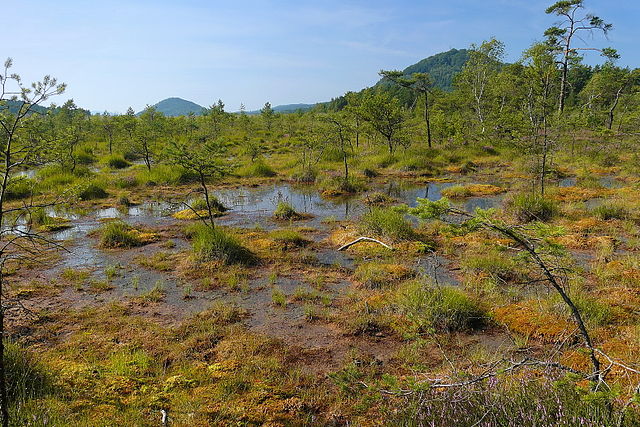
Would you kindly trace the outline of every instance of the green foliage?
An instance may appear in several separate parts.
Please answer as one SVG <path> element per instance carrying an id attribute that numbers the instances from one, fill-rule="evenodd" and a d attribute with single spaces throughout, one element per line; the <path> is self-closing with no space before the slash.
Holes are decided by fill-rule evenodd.
<path id="1" fill-rule="evenodd" d="M 150 170 L 152 171 L 144 170 L 140 171 L 136 177 L 137 181 L 142 184 L 149 186 L 160 185 L 179 185 L 194 182 L 198 179 L 197 175 L 180 166 L 159 164 Z"/>
<path id="2" fill-rule="evenodd" d="M 209 194 L 209 204 L 214 212 L 218 212 L 220 213 L 224 212 L 229 209 L 223 205 L 215 196 Z M 190 203 L 191 208 L 197 211 L 207 210 L 208 208 L 207 203 L 205 198 L 198 198 Z"/>
<path id="3" fill-rule="evenodd" d="M 100 182 L 92 181 L 81 186 L 78 195 L 79 199 L 84 201 L 89 200 L 100 199 L 109 196 L 104 187 Z"/>
<path id="4" fill-rule="evenodd" d="M 131 166 L 131 163 L 126 160 L 122 155 L 118 154 L 112 154 L 103 159 L 103 163 L 112 169 L 122 169 Z"/>
<path id="5" fill-rule="evenodd" d="M 384 236 L 396 240 L 410 240 L 415 238 L 416 234 L 410 222 L 406 219 L 402 213 L 392 208 L 387 208 L 375 207 L 363 215 L 361 221 L 361 226 L 364 232 L 372 233 L 377 236 Z"/>
<path id="6" fill-rule="evenodd" d="M 410 323 L 410 328 L 413 333 L 424 333 L 433 330 L 448 332 L 471 330 L 483 327 L 488 321 L 488 315 L 482 306 L 475 300 L 457 288 L 447 287 L 436 287 L 427 285 L 416 280 L 403 283 L 398 289 L 392 303 L 394 310 L 407 317 Z"/>
<path id="7" fill-rule="evenodd" d="M 273 168 L 267 164 L 265 162 L 263 159 L 259 159 L 240 169 L 238 172 L 240 176 L 249 177 L 272 177 L 278 175 Z"/>
<path id="8" fill-rule="evenodd" d="M 518 220 L 522 222 L 541 221 L 549 221 L 558 211 L 558 207 L 554 201 L 538 194 L 530 193 L 522 193 L 515 196 L 511 199 L 509 204 L 511 209 Z"/>
<path id="9" fill-rule="evenodd" d="M 585 293 L 579 293 L 570 296 L 572 300 L 589 326 L 592 327 L 598 327 L 607 325 L 613 320 L 614 312 L 611 306 Z"/>
<path id="10" fill-rule="evenodd" d="M 598 206 L 592 210 L 593 215 L 603 220 L 620 219 L 620 220 L 629 218 L 630 214 L 629 210 L 624 206 L 618 203 L 612 202 L 604 203 Z"/>
<path id="11" fill-rule="evenodd" d="M 101 241 L 100 243 L 102 247 L 109 248 L 130 248 L 142 245 L 143 243 L 137 232 L 132 229 L 129 225 L 121 221 L 111 221 L 104 225 L 100 230 Z"/>
<path id="12" fill-rule="evenodd" d="M 249 265 L 257 263 L 257 258 L 250 250 L 246 248 L 233 236 L 219 227 L 213 228 L 203 224 L 194 224 L 188 230 L 188 234 L 191 236 L 193 249 L 198 260 L 205 261 L 219 260 L 227 264 L 239 264 Z"/>
<path id="13" fill-rule="evenodd" d="M 337 196 L 341 196 L 353 194 L 366 190 L 366 185 L 360 180 L 350 176 L 346 181 L 343 177 L 334 176 L 324 180 L 319 184 L 323 195 L 328 197 Z"/>
<path id="14" fill-rule="evenodd" d="M 291 204 L 285 201 L 279 201 L 275 210 L 273 214 L 274 218 L 281 220 L 295 220 L 301 217 L 299 213 L 297 213 Z"/>
<path id="15" fill-rule="evenodd" d="M 276 286 L 272 289 L 272 293 L 271 295 L 273 303 L 277 306 L 282 307 L 286 307 L 287 303 L 287 299 L 286 295 L 281 288 L 280 288 Z"/>
<path id="16" fill-rule="evenodd" d="M 10 179 L 9 184 L 5 193 L 6 200 L 13 200 L 22 199 L 30 196 L 33 194 L 34 184 L 33 180 L 25 177 L 19 177 Z"/>
<path id="17" fill-rule="evenodd" d="M 408 213 L 424 220 L 439 219 L 447 213 L 451 207 L 450 203 L 445 197 L 437 201 L 432 201 L 428 199 L 418 198 L 416 207 L 407 209 Z"/>
<path id="18" fill-rule="evenodd" d="M 471 271 L 480 271 L 488 274 L 493 277 L 501 280 L 502 282 L 510 280 L 516 279 L 522 276 L 518 263 L 506 253 L 496 250 L 485 250 L 480 253 L 469 254 L 462 259 L 462 265 L 464 269 Z"/>
<path id="19" fill-rule="evenodd" d="M 7 390 L 7 395 L 9 402 L 13 404 L 22 403 L 30 399 L 36 398 L 52 391 L 53 378 L 49 371 L 27 350 L 12 341 L 4 340 L 4 366 L 6 378 Z"/>
<path id="20" fill-rule="evenodd" d="M 448 187 L 442 190 L 443 196 L 454 199 L 457 198 L 463 198 L 472 196 L 473 194 L 468 186 L 460 185 L 453 185 L 455 186 Z"/>

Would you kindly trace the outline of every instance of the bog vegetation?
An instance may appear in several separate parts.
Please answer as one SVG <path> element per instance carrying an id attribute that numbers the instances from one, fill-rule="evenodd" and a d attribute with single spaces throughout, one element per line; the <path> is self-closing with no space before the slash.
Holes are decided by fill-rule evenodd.
<path id="1" fill-rule="evenodd" d="M 267 102 L 259 114 L 229 113 L 221 100 L 197 115 L 169 117 L 148 106 L 141 114 L 90 114 L 70 100 L 47 108 L 37 108 L 66 88 L 48 76 L 32 87 L 19 81 L 8 59 L 0 76 L 0 223 L 0 334 L 0 396 L 3 421 L 18 425 L 540 425 L 632 426 L 640 424 L 640 156 L 640 71 L 624 67 L 617 53 L 590 38 L 587 52 L 577 43 L 583 33 L 605 34 L 613 28 L 599 17 L 585 14 L 581 0 L 556 2 L 546 12 L 559 20 L 514 63 L 505 63 L 503 42 L 492 39 L 470 47 L 461 71 L 443 83 L 424 72 L 381 71 L 382 83 L 297 113 L 279 114 Z M 599 66 L 584 65 L 582 52 L 602 54 Z"/>

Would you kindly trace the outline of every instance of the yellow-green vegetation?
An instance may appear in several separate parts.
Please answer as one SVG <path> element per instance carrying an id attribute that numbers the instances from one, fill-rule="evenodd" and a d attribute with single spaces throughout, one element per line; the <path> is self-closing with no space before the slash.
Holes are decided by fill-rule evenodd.
<path id="1" fill-rule="evenodd" d="M 303 218 L 302 215 L 295 211 L 294 207 L 290 203 L 283 201 L 279 201 L 273 214 L 274 218 L 281 220 L 297 220 Z"/>
<path id="2" fill-rule="evenodd" d="M 242 264 L 249 265 L 257 262 L 257 258 L 251 251 L 241 244 L 237 238 L 228 232 L 219 227 L 213 228 L 203 224 L 195 224 L 189 227 L 188 232 L 191 239 L 194 252 L 199 261 L 209 261 L 216 260 L 221 261 L 227 264 Z"/>
<path id="3" fill-rule="evenodd" d="M 124 222 L 120 221 L 111 221 L 103 226 L 100 231 L 100 245 L 105 248 L 130 248 L 142 245 L 144 241 L 141 237 L 139 232 Z"/>
<path id="4" fill-rule="evenodd" d="M 292 247 L 303 247 L 309 244 L 310 240 L 297 230 L 293 229 L 278 229 L 280 230 L 275 230 L 269 233 L 269 237 L 282 246 L 286 250 Z"/>
<path id="5" fill-rule="evenodd" d="M 510 207 L 518 220 L 522 222 L 541 221 L 546 221 L 552 218 L 557 213 L 558 209 L 557 205 L 553 200 L 536 193 L 522 193 L 514 196 L 509 202 Z"/>
<path id="6" fill-rule="evenodd" d="M 364 232 L 374 233 L 374 235 L 386 237 L 395 240 L 410 240 L 416 238 L 416 234 L 410 222 L 406 219 L 402 213 L 391 208 L 383 208 L 375 207 L 363 215 L 361 226 Z"/>
<path id="7" fill-rule="evenodd" d="M 268 103 L 259 114 L 228 114 L 221 100 L 201 115 L 166 116 L 151 106 L 138 115 L 90 115 L 70 101 L 41 114 L 9 99 L 0 99 L 0 122 L 24 112 L 15 131 L 3 126 L 2 143 L 14 143 L 11 162 L 0 162 L 7 186 L 0 194 L 3 233 L 0 257 L 8 401 L 12 425 L 147 426 L 165 425 L 185 426 L 424 425 L 640 426 L 637 386 L 640 381 L 640 206 L 639 107 L 637 73 L 610 62 L 598 67 L 583 65 L 558 43 L 566 32 L 552 27 L 545 44 L 534 44 L 517 64 L 505 64 L 502 42 L 493 40 L 431 60 L 441 64 L 460 64 L 457 69 L 431 75 L 384 72 L 384 83 L 296 113 L 276 113 Z M 562 10 L 581 6 L 581 2 L 561 2 L 549 13 L 566 17 Z M 597 30 L 608 29 L 598 18 L 588 19 Z"/>

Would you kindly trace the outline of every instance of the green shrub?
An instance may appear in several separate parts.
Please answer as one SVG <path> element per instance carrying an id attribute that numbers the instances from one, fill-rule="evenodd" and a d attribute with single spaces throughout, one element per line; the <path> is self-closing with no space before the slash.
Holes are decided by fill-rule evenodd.
<path id="1" fill-rule="evenodd" d="M 380 168 L 386 168 L 396 163 L 398 160 L 394 155 L 386 153 L 384 154 L 372 157 L 370 160 L 375 167 Z"/>
<path id="2" fill-rule="evenodd" d="M 365 167 L 362 172 L 365 177 L 370 178 L 374 178 L 378 176 L 379 176 L 379 174 L 374 168 L 370 167 Z"/>
<path id="3" fill-rule="evenodd" d="M 277 206 L 273 214 L 274 218 L 281 220 L 296 220 L 301 218 L 300 214 L 296 212 L 292 205 L 284 201 L 280 201 Z"/>
<path id="4" fill-rule="evenodd" d="M 375 206 L 386 205 L 394 202 L 395 200 L 391 197 L 386 194 L 379 192 L 376 192 L 368 194 L 364 197 L 364 203 L 370 206 Z"/>
<path id="5" fill-rule="evenodd" d="M 84 146 L 76 150 L 75 155 L 75 159 L 77 164 L 82 165 L 87 165 L 95 163 L 96 159 L 91 148 L 92 147 Z"/>
<path id="6" fill-rule="evenodd" d="M 317 177 L 318 173 L 315 169 L 311 168 L 305 168 L 295 172 L 291 175 L 291 179 L 296 182 L 303 183 L 311 183 L 315 182 Z"/>
<path id="7" fill-rule="evenodd" d="M 121 195 L 118 200 L 118 205 L 122 206 L 127 207 L 131 206 L 132 204 L 130 200 L 127 196 Z"/>
<path id="8" fill-rule="evenodd" d="M 621 205 L 614 202 L 609 202 L 596 207 L 591 211 L 595 216 L 602 220 L 620 219 L 624 219 L 628 218 L 630 214 L 628 209 L 624 206 Z"/>
<path id="9" fill-rule="evenodd" d="M 416 234 L 412 227 L 411 223 L 405 218 L 403 214 L 391 208 L 383 208 L 375 207 L 361 217 L 361 227 L 363 232 L 372 233 L 376 236 L 383 236 L 395 240 L 410 240 L 415 238 Z"/>
<path id="10" fill-rule="evenodd" d="M 6 192 L 5 196 L 7 200 L 13 200 L 22 199 L 31 196 L 33 192 L 34 184 L 33 180 L 26 177 L 20 177 L 16 178 L 11 178 Z"/>
<path id="11" fill-rule="evenodd" d="M 142 245 L 142 241 L 136 232 L 127 224 L 121 221 L 113 221 L 104 225 L 100 230 L 101 240 L 101 246 L 107 248 L 129 248 Z"/>
<path id="12" fill-rule="evenodd" d="M 251 251 L 243 246 L 236 238 L 218 227 L 212 228 L 203 224 L 195 224 L 186 231 L 192 237 L 192 246 L 198 260 L 203 261 L 220 260 L 227 264 L 241 264 L 250 265 L 256 263 L 257 259 Z"/>
<path id="13" fill-rule="evenodd" d="M 17 344 L 7 340 L 4 340 L 4 359 L 6 378 L 8 400 L 12 403 L 21 402 L 41 396 L 51 390 L 52 381 L 50 375 L 44 367 L 28 351 Z"/>
<path id="14" fill-rule="evenodd" d="M 259 159 L 242 168 L 238 171 L 241 176 L 248 177 L 272 177 L 277 175 L 273 168 L 266 164 L 263 159 Z"/>
<path id="15" fill-rule="evenodd" d="M 218 212 L 224 212 L 228 210 L 215 196 L 211 195 L 209 197 L 209 203 L 213 211 Z M 200 198 L 191 202 L 190 205 L 191 208 L 197 211 L 208 210 L 207 202 L 204 198 Z"/>
<path id="16" fill-rule="evenodd" d="M 106 157 L 103 161 L 105 165 L 112 169 L 122 169 L 131 166 L 131 163 L 126 160 L 122 155 L 118 154 L 113 154 Z"/>
<path id="17" fill-rule="evenodd" d="M 58 165 L 47 165 L 38 170 L 37 174 L 38 184 L 39 188 L 46 191 L 58 188 L 59 187 L 72 185 L 77 180 L 77 176 L 76 176 L 70 172 L 63 169 Z"/>
<path id="18" fill-rule="evenodd" d="M 77 154 L 76 153 L 76 158 L 77 164 L 84 165 L 95 163 L 96 159 L 92 154 L 85 152 L 81 152 Z"/>
<path id="19" fill-rule="evenodd" d="M 97 182 L 93 181 L 81 187 L 78 195 L 79 199 L 84 201 L 104 198 L 108 196 L 108 194 L 104 188 L 104 186 Z"/>
<path id="20" fill-rule="evenodd" d="M 470 273 L 474 273 L 480 271 L 488 274 L 495 278 L 498 278 L 504 281 L 514 280 L 521 276 L 518 266 L 515 260 L 509 257 L 508 254 L 495 250 L 486 250 L 479 253 L 475 253 L 469 254 L 462 259 L 462 267 Z"/>
<path id="21" fill-rule="evenodd" d="M 450 287 L 432 287 L 418 281 L 409 281 L 399 288 L 394 301 L 395 309 L 401 314 L 405 315 L 409 321 L 412 331 L 416 333 L 423 333 L 432 330 L 451 332 L 477 329 L 483 327 L 487 322 L 488 318 L 486 312 L 477 301 L 470 297 L 461 290 Z"/>
<path id="22" fill-rule="evenodd" d="M 119 188 L 126 189 L 138 186 L 139 183 L 137 178 L 134 176 L 128 175 L 130 176 L 126 176 L 120 177 L 116 180 L 115 185 Z"/>
<path id="23" fill-rule="evenodd" d="M 366 190 L 366 185 L 362 180 L 351 177 L 347 180 L 342 177 L 336 176 L 323 180 L 320 184 L 320 189 L 323 195 L 328 197 L 354 194 Z"/>
<path id="24" fill-rule="evenodd" d="M 442 190 L 442 195 L 445 197 L 454 199 L 457 198 L 463 198 L 472 196 L 473 194 L 468 186 L 458 185 L 453 185 L 455 186 L 448 187 Z"/>
<path id="25" fill-rule="evenodd" d="M 522 194 L 518 194 L 511 200 L 510 205 L 517 219 L 522 222 L 541 221 L 546 221 L 552 218 L 557 213 L 558 208 L 555 202 L 540 195 L 531 193 L 526 193 Z"/>

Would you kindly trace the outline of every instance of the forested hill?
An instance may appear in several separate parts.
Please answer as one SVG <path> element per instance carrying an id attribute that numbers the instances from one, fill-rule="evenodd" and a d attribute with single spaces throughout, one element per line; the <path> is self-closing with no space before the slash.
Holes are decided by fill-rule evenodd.
<path id="1" fill-rule="evenodd" d="M 13 114 L 14 114 L 19 110 L 22 105 L 22 101 L 6 100 L 8 101 L 4 101 L 4 104 L 0 104 L 0 111 L 6 108 Z M 48 108 L 38 105 L 32 107 L 32 111 L 44 114 Z"/>
<path id="2" fill-rule="evenodd" d="M 434 55 L 424 59 L 404 69 L 403 72 L 406 76 L 415 73 L 428 73 L 431 77 L 434 83 L 434 87 L 445 91 L 450 91 L 453 87 L 453 79 L 462 69 L 469 57 L 469 52 L 465 49 L 451 49 L 451 50 Z M 375 86 L 385 85 L 388 81 L 382 78 Z"/>
<path id="3" fill-rule="evenodd" d="M 451 49 L 451 50 L 428 57 L 404 69 L 402 74 L 409 75 L 416 73 L 428 73 L 433 80 L 435 88 L 448 92 L 452 90 L 454 78 L 462 69 L 469 57 L 469 51 L 465 49 Z M 408 90 L 392 84 L 387 79 L 383 78 L 377 82 L 374 88 L 384 90 L 389 92 L 406 104 L 412 102 L 414 96 Z M 333 111 L 341 109 L 346 103 L 344 96 L 339 96 L 326 103 L 318 104 L 318 109 L 322 110 Z"/>
<path id="4" fill-rule="evenodd" d="M 172 97 L 163 100 L 152 106 L 159 112 L 160 112 L 166 116 L 172 116 L 170 117 L 187 115 L 191 113 L 198 115 L 202 114 L 205 108 L 193 102 L 176 97 Z"/>

